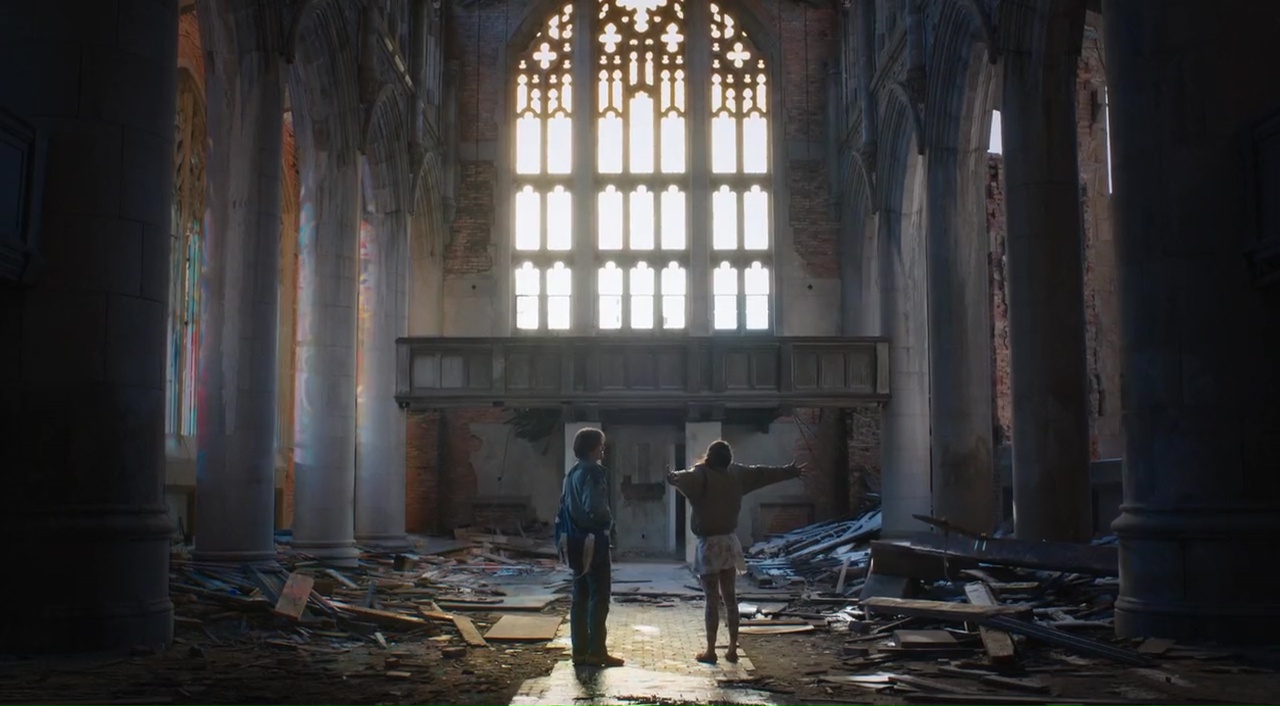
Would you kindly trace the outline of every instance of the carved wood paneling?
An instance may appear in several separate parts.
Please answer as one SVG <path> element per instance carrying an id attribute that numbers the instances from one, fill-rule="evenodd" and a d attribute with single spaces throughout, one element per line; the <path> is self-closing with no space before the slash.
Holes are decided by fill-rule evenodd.
<path id="1" fill-rule="evenodd" d="M 722 339 L 705 338 L 663 341 L 576 337 L 534 341 L 516 338 L 467 339 L 457 338 L 408 338 L 399 340 L 398 399 L 403 405 L 419 408 L 498 405 L 529 407 L 556 407 L 568 404 L 586 404 L 617 408 L 703 404 L 733 407 L 792 406 L 843 406 L 858 401 L 889 399 L 887 343 L 880 338 L 770 337 Z"/>

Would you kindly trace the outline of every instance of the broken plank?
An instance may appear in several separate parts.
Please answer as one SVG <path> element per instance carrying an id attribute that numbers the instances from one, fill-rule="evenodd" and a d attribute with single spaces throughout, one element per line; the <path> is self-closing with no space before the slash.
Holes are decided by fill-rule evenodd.
<path id="1" fill-rule="evenodd" d="M 1007 615 L 990 615 L 978 619 L 978 623 L 1038 640 L 1049 644 L 1074 650 L 1080 653 L 1141 667 L 1154 666 L 1153 661 L 1148 657 L 1131 650 L 1124 649 L 1086 638 L 1014 618 Z"/>
<path id="2" fill-rule="evenodd" d="M 352 581 L 344 575 L 332 568 L 327 568 L 323 571 L 348 589 L 357 590 L 359 589 L 359 585 Z"/>
<path id="3" fill-rule="evenodd" d="M 485 637 L 489 640 L 512 641 L 547 641 L 553 639 L 563 619 L 558 616 L 528 615 L 504 615 L 499 621 L 490 628 Z"/>
<path id="4" fill-rule="evenodd" d="M 330 601 L 331 605 L 343 612 L 362 618 L 383 626 L 405 629 L 423 628 L 430 625 L 424 619 L 398 613 L 348 604 L 336 601 Z"/>
<path id="5" fill-rule="evenodd" d="M 276 614 L 287 616 L 296 620 L 301 618 L 313 590 L 314 580 L 311 576 L 295 572 L 290 574 L 273 609 Z"/>
<path id="6" fill-rule="evenodd" d="M 947 694 L 960 693 L 965 693 L 964 689 L 958 688 L 946 683 L 912 675 L 898 674 L 888 674 L 889 678 L 893 684 L 902 684 L 924 690 Z"/>
<path id="7" fill-rule="evenodd" d="M 1139 653 L 1153 655 L 1159 655 L 1163 654 L 1176 644 L 1176 641 L 1168 638 L 1150 638 L 1145 640 L 1138 650 Z"/>
<path id="8" fill-rule="evenodd" d="M 1050 689 L 1048 685 L 1035 679 L 1022 679 L 1007 677 L 999 675 L 989 675 L 981 678 L 980 682 L 985 685 L 1025 692 L 1038 693 L 1048 693 Z"/>
<path id="9" fill-rule="evenodd" d="M 1015 648 L 1012 638 L 1008 633 L 992 628 L 980 626 L 979 630 L 982 641 L 989 656 L 993 662 L 1007 662 L 1013 660 L 1015 656 Z M 990 606 L 997 605 L 997 601 L 992 594 L 991 589 L 985 583 L 970 583 L 965 585 L 965 591 L 970 603 L 975 605 Z"/>
<path id="10" fill-rule="evenodd" d="M 986 606 L 940 601 L 883 597 L 871 597 L 860 602 L 862 606 L 875 612 L 962 622 L 997 616 L 1005 616 L 1029 612 L 1028 606 Z"/>
<path id="11" fill-rule="evenodd" d="M 471 619 L 465 616 L 458 615 L 454 615 L 451 620 L 467 644 L 474 647 L 489 647 L 488 643 L 475 626 Z"/>

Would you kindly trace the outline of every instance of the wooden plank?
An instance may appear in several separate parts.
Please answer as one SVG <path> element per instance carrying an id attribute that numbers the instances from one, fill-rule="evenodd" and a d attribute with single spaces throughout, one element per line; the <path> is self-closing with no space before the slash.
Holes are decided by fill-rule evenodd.
<path id="1" fill-rule="evenodd" d="M 1015 658 L 1015 646 L 1011 637 L 1008 633 L 988 627 L 980 626 L 979 630 L 985 649 L 993 662 L 1009 662 Z M 998 604 L 990 589 L 986 584 L 977 582 L 964 585 L 966 595 L 971 604 L 985 606 L 993 606 Z"/>
<path id="2" fill-rule="evenodd" d="M 281 592 L 278 600 L 274 608 L 276 614 L 287 616 L 296 620 L 301 618 L 312 592 L 315 580 L 311 576 L 294 572 L 290 574 Z"/>
<path id="3" fill-rule="evenodd" d="M 965 693 L 964 689 L 953 686 L 947 683 L 911 675 L 899 674 L 890 674 L 889 677 L 892 682 L 930 691 L 947 694 Z"/>
<path id="4" fill-rule="evenodd" d="M 563 619 L 559 616 L 505 615 L 485 634 L 486 639 L 498 641 L 548 641 L 554 638 Z"/>
<path id="5" fill-rule="evenodd" d="M 944 630 L 907 630 L 895 630 L 892 635 L 899 646 L 904 648 L 921 647 L 925 648 L 942 646 L 949 647 L 954 647 L 957 643 L 955 636 Z"/>
<path id="6" fill-rule="evenodd" d="M 873 597 L 861 601 L 861 605 L 876 612 L 915 617 L 924 617 L 957 622 L 975 621 L 1000 615 L 1012 615 L 1031 612 L 1027 606 L 987 606 L 939 601 L 882 597 Z"/>
<path id="7" fill-rule="evenodd" d="M 496 602 L 490 603 L 475 603 L 463 601 L 442 600 L 438 601 L 439 606 L 446 611 L 540 611 L 563 596 L 546 594 L 541 595 L 507 596 Z"/>
<path id="8" fill-rule="evenodd" d="M 456 615 L 451 618 L 453 623 L 467 644 L 473 647 L 489 647 L 488 643 L 475 626 L 471 619 L 465 616 Z"/>
<path id="9" fill-rule="evenodd" d="M 330 604 L 339 610 L 384 626 L 405 629 L 423 628 L 430 625 L 424 619 L 394 612 L 353 605 L 331 600 Z"/>

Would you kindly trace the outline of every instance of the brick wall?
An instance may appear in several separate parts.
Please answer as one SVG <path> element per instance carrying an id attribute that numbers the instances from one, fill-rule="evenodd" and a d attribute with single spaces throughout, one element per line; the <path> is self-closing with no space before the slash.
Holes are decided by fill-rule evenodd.
<path id="1" fill-rule="evenodd" d="M 1119 455 L 1122 448 L 1119 413 L 1119 334 L 1116 279 L 1107 176 L 1107 142 L 1105 114 L 1102 107 L 1105 76 L 1098 16 L 1091 13 L 1078 69 L 1077 88 L 1077 128 L 1084 223 L 1084 303 L 1086 315 L 1086 349 L 1090 399 L 1091 457 Z M 1012 425 L 1007 280 L 1005 276 L 1005 212 L 1002 156 L 989 154 L 987 193 L 988 234 L 991 242 L 990 271 L 991 280 L 996 444 L 1011 442 Z"/>
<path id="2" fill-rule="evenodd" d="M 846 450 L 848 481 L 848 508 L 854 512 L 858 510 L 867 493 L 879 493 L 881 488 L 880 444 L 881 411 L 878 406 L 864 406 L 845 410 Z"/>
<path id="3" fill-rule="evenodd" d="M 480 449 L 480 441 L 471 431 L 472 423 L 501 423 L 505 418 L 504 410 L 497 408 L 485 407 L 426 412 L 412 412 L 407 416 L 406 457 L 406 527 L 409 532 L 444 532 L 474 523 L 473 503 L 477 497 L 477 478 L 471 455 Z"/>

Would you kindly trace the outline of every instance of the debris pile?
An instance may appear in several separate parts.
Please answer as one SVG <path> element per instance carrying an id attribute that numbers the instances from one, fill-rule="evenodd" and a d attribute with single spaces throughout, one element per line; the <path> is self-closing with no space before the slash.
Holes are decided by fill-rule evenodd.
<path id="1" fill-rule="evenodd" d="M 1117 548 L 1109 538 L 1086 545 L 987 537 L 924 515 L 916 518 L 940 530 L 895 540 L 879 540 L 880 513 L 875 509 L 853 520 L 815 524 L 757 543 L 748 552 L 748 572 L 759 591 L 742 594 L 743 634 L 777 634 L 823 630 L 840 639 L 831 667 L 805 672 L 814 685 L 842 702 L 867 698 L 856 691 L 886 691 L 915 702 L 976 703 L 1052 703 L 1059 700 L 1059 683 L 1048 676 L 1119 675 L 1128 686 L 1095 700 L 1070 697 L 1072 703 L 1121 703 L 1130 700 L 1211 698 L 1168 670 L 1168 659 L 1210 660 L 1228 656 L 1220 651 L 1180 646 L 1170 640 L 1121 641 L 1114 638 L 1113 613 L 1119 587 Z M 1096 683 L 1082 682 L 1081 696 L 1099 694 Z"/>
<path id="2" fill-rule="evenodd" d="M 487 647 L 489 643 L 466 612 L 541 611 L 559 598 L 549 589 L 537 586 L 538 579 L 554 570 L 556 561 L 544 558 L 545 549 L 537 540 L 489 535 L 470 536 L 460 530 L 456 540 L 422 539 L 416 551 L 394 553 L 362 552 L 355 566 L 339 568 L 290 549 L 287 535 L 282 537 L 279 561 L 269 566 L 232 566 L 194 561 L 181 552 L 171 558 L 171 591 L 175 596 L 177 628 L 194 632 L 216 646 L 243 640 L 291 649 L 311 656 L 341 654 L 365 643 L 389 650 L 391 642 L 430 638 L 442 644 L 441 654 L 448 658 L 463 655 L 467 647 L 447 644 L 456 638 L 469 647 Z M 496 577 L 524 577 L 535 582 L 532 589 L 513 594 L 497 584 Z M 387 677 L 410 679 L 413 674 L 390 668 Z M 195 643 L 196 634 L 180 632 L 179 638 Z"/>

